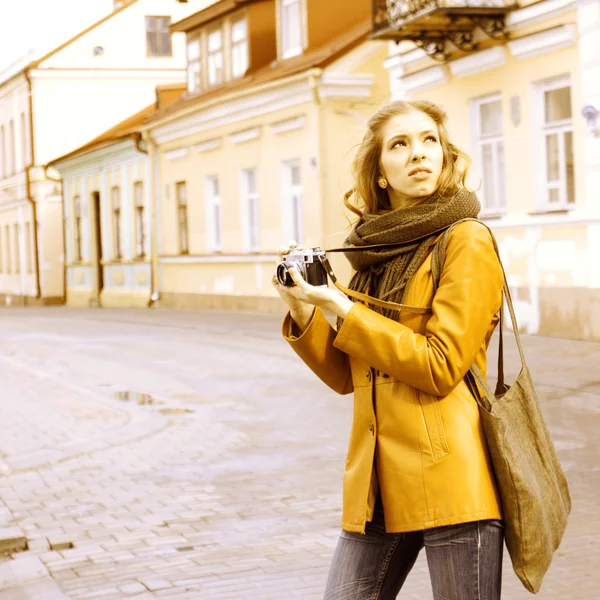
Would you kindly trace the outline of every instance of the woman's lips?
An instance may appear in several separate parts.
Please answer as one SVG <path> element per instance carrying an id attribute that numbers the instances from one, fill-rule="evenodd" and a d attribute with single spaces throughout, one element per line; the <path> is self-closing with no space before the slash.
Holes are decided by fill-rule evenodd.
<path id="1" fill-rule="evenodd" d="M 431 174 L 431 172 L 426 170 L 417 170 L 419 171 L 410 172 L 412 173 L 408 176 L 411 178 L 419 180 L 423 180 L 428 178 Z"/>

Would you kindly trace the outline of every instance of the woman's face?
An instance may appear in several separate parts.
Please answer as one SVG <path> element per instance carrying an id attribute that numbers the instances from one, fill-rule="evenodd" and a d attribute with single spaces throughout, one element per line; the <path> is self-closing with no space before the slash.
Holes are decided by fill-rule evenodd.
<path id="1" fill-rule="evenodd" d="M 436 189 L 443 168 L 443 153 L 437 126 L 433 120 L 425 113 L 416 110 L 409 113 L 394 116 L 387 122 L 382 131 L 382 147 L 381 160 L 382 174 L 389 184 L 387 189 L 392 209 L 407 206 L 434 193 Z"/>

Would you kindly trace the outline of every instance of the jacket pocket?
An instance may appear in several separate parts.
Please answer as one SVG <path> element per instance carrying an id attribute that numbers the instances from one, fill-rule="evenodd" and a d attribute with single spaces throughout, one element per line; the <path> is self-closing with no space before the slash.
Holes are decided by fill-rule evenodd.
<path id="1" fill-rule="evenodd" d="M 417 391 L 420 405 L 427 432 L 427 434 L 434 460 L 438 461 L 450 454 L 439 405 L 440 399 L 436 397 L 421 391 Z"/>

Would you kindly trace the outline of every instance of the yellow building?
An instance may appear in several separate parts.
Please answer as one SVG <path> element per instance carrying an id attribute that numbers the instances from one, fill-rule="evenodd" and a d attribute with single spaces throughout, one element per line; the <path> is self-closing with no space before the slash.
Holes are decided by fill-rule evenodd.
<path id="1" fill-rule="evenodd" d="M 415 13 L 393 13 L 391 4 L 381 0 L 374 37 L 390 41 L 390 56 L 386 61 L 393 98 L 429 99 L 444 106 L 449 115 L 451 133 L 457 144 L 468 150 L 475 161 L 471 185 L 478 188 L 484 208 L 482 217 L 496 232 L 521 325 L 526 332 L 582 339 L 600 339 L 600 264 L 598 260 L 600 239 L 600 132 L 594 123 L 595 107 L 600 107 L 600 5 L 596 2 L 576 2 L 569 0 L 524 1 L 509 7 L 502 3 L 470 2 L 462 8 L 453 3 L 452 15 L 439 1 L 439 10 L 425 14 L 417 4 L 410 4 Z"/>
<path id="2" fill-rule="evenodd" d="M 157 114 L 145 127 L 143 134 L 160 182 L 154 191 L 159 207 L 155 296 L 163 307 L 211 307 L 243 309 L 279 310 L 282 306 L 270 283 L 279 247 L 293 239 L 306 246 L 336 246 L 345 238 L 346 223 L 342 216 L 342 195 L 348 185 L 352 149 L 363 136 L 365 119 L 389 98 L 389 82 L 383 63 L 387 55 L 386 43 L 368 41 L 372 28 L 371 0 L 296 0 L 236 1 L 224 0 L 172 26 L 172 31 L 186 33 L 188 53 L 188 91 L 185 98 Z M 342 276 L 349 273 L 344 258 L 334 260 Z"/>

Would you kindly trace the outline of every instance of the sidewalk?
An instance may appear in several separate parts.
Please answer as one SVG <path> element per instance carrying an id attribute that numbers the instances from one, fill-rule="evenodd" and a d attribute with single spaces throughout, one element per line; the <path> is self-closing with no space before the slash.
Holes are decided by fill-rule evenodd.
<path id="1" fill-rule="evenodd" d="M 320 600 L 339 529 L 342 474 L 352 412 L 351 398 L 338 396 L 316 379 L 279 337 L 279 317 L 246 313 L 76 310 L 60 309 L 14 309 L 0 315 L 0 417 L 2 421 L 0 495 L 30 544 L 30 550 L 15 555 L 14 563 L 30 560 L 29 566 L 42 565 L 53 578 L 30 581 L 0 592 L 0 600 L 55 600 L 49 591 L 37 592 L 32 586 L 53 583 L 57 599 L 126 598 Z M 600 344 L 526 337 L 525 348 L 551 431 L 571 484 L 574 506 L 565 540 L 537 599 L 597 600 L 600 583 L 600 515 L 596 507 L 600 489 L 600 373 Z M 432 599 L 424 553 L 419 559 L 399 598 L 426 600 Z M 506 558 L 503 597 L 509 600 L 531 599 L 514 575 Z M 517 372 L 516 353 L 509 347 L 508 372 Z"/>

